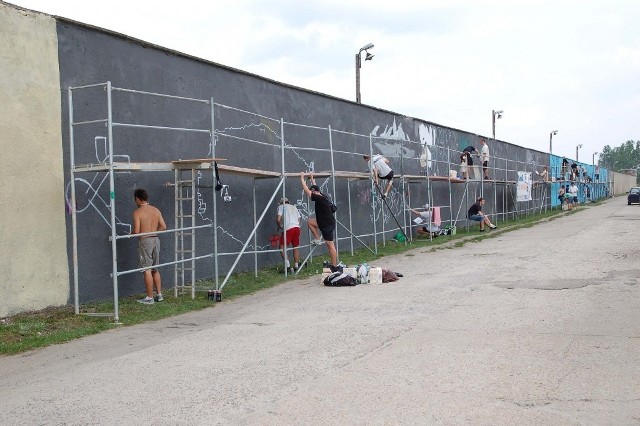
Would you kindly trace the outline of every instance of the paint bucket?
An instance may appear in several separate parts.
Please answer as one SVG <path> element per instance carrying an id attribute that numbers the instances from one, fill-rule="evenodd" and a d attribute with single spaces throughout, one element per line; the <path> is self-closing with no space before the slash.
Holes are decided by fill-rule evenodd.
<path id="1" fill-rule="evenodd" d="M 449 178 L 452 179 L 456 179 L 457 177 L 457 172 L 454 170 L 450 170 L 449 173 Z"/>
<path id="2" fill-rule="evenodd" d="M 270 240 L 271 247 L 276 248 L 279 246 L 280 239 L 280 235 L 278 234 L 271 234 L 269 237 L 269 242 Z"/>

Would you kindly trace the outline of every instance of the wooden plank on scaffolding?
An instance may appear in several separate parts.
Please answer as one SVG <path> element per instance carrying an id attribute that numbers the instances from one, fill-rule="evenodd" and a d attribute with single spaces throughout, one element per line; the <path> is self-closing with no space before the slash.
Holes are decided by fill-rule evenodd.
<path id="1" fill-rule="evenodd" d="M 327 178 L 333 176 L 339 178 L 362 179 L 369 179 L 370 175 L 366 173 L 361 172 L 345 171 L 336 171 L 332 173 L 331 171 L 320 171 L 318 172 L 313 172 L 314 178 Z M 290 172 L 285 174 L 286 177 L 299 177 L 301 172 Z M 305 172 L 305 176 L 309 176 L 309 172 Z"/>
<path id="2" fill-rule="evenodd" d="M 113 169 L 116 171 L 170 171 L 174 169 L 173 165 L 171 163 L 163 162 L 113 162 Z M 108 172 L 111 166 L 107 163 L 100 163 L 98 164 L 91 164 L 79 165 L 74 168 L 74 171 L 79 172 Z"/>
<path id="3" fill-rule="evenodd" d="M 449 181 L 453 183 L 465 183 L 466 181 L 465 179 L 451 178 L 447 176 L 429 176 L 429 180 L 434 181 Z M 472 181 L 474 180 L 469 180 Z"/>
<path id="4" fill-rule="evenodd" d="M 204 163 L 210 163 L 222 161 L 226 161 L 228 159 L 224 158 L 201 158 L 197 159 L 187 159 L 183 160 L 183 159 L 171 161 L 171 163 L 177 166 L 188 165 Z"/>
<path id="5" fill-rule="evenodd" d="M 220 173 L 239 175 L 250 176 L 258 178 L 279 178 L 281 175 L 281 173 L 256 169 L 246 168 L 227 165 L 218 165 L 218 169 Z"/>

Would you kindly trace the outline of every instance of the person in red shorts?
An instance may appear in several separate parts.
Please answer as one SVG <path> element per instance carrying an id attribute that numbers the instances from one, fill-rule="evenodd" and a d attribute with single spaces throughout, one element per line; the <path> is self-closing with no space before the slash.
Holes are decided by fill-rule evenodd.
<path id="1" fill-rule="evenodd" d="M 297 208 L 289 203 L 288 198 L 284 197 L 280 200 L 280 204 L 278 207 L 276 220 L 277 222 L 278 229 L 285 229 L 280 238 L 281 257 L 285 260 L 285 265 L 290 273 L 294 273 L 299 267 L 299 252 L 298 248 L 300 239 L 300 215 Z M 289 260 L 285 250 L 285 239 L 287 246 L 291 245 L 293 247 L 294 267 L 291 268 Z"/>

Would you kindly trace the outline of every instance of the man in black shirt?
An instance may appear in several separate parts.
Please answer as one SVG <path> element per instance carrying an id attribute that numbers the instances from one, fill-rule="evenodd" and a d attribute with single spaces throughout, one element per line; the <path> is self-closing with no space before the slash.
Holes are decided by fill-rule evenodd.
<path id="1" fill-rule="evenodd" d="M 482 212 L 482 207 L 485 203 L 485 199 L 481 197 L 468 209 L 468 217 L 470 220 L 480 222 L 480 232 L 484 231 L 484 225 L 488 225 L 492 230 L 498 227 L 494 225 L 490 221 L 489 217 Z"/>
<path id="2" fill-rule="evenodd" d="M 316 220 L 321 233 L 325 241 L 332 265 L 337 267 L 337 253 L 334 242 L 334 234 L 336 223 L 333 208 L 333 204 L 325 195 L 320 192 L 320 188 L 316 183 L 312 173 L 309 175 L 312 185 L 308 187 L 305 180 L 305 173 L 301 171 L 300 175 L 301 183 L 304 191 L 311 200 L 315 202 Z"/>
<path id="3" fill-rule="evenodd" d="M 468 146 L 461 153 L 466 154 L 467 158 L 467 165 L 469 166 L 473 166 L 473 160 L 470 154 L 474 154 L 478 158 L 480 154 L 476 148 L 472 146 Z"/>

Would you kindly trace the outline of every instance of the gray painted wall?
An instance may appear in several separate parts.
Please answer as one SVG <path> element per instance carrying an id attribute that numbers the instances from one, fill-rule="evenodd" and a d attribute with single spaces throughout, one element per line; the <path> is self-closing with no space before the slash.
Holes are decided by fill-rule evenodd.
<path id="1" fill-rule="evenodd" d="M 58 19 L 59 53 L 66 197 L 69 201 L 69 143 L 67 87 L 111 81 L 116 87 L 202 99 L 213 98 L 215 102 L 287 122 L 376 136 L 374 150 L 390 157 L 397 173 L 419 173 L 423 171 L 418 160 L 426 146 L 430 152 L 430 175 L 448 176 L 447 157 L 457 155 L 446 148 L 458 151 L 470 144 L 480 147 L 477 135 L 281 84 L 238 71 L 168 51 L 117 35 Z M 111 256 L 107 182 L 103 182 L 104 174 L 86 173 L 77 179 L 79 247 L 81 301 L 111 298 Z M 280 171 L 280 124 L 267 119 L 223 108 L 215 108 L 215 128 L 229 135 L 258 140 L 264 144 L 254 144 L 220 135 L 216 145 L 216 156 L 227 158 L 230 165 L 276 171 Z M 207 157 L 211 155 L 209 135 L 160 130 L 118 129 L 114 133 L 114 153 L 133 162 L 156 161 Z M 208 105 L 119 93 L 114 95 L 114 121 L 205 129 L 211 127 Z M 169 227 L 175 227 L 173 189 L 163 184 L 174 179 L 171 173 L 119 173 L 116 178 L 118 233 L 129 233 L 134 187 L 144 187 L 149 191 L 151 202 L 163 211 Z M 252 179 L 222 175 L 223 183 L 229 184 L 234 201 L 228 204 L 218 203 L 219 246 L 222 251 L 238 251 L 252 228 Z M 105 155 L 103 142 L 95 143 L 95 136 L 106 136 L 105 126 L 98 124 L 75 129 L 77 163 L 100 162 Z M 354 233 L 360 234 L 372 231 L 369 182 L 351 183 Z M 499 141 L 490 141 L 492 156 L 510 159 L 507 169 L 517 169 L 515 161 L 530 165 L 528 171 L 535 170 L 531 164 L 548 165 L 548 155 Z M 92 88 L 74 98 L 75 121 L 106 117 L 105 90 Z M 285 143 L 296 146 L 329 148 L 329 131 L 284 124 Z M 287 172 L 303 171 L 313 160 L 316 170 L 331 170 L 330 154 L 300 150 L 287 150 L 285 156 Z M 356 153 L 369 153 L 369 138 L 333 132 L 333 149 Z M 201 175 L 199 225 L 212 220 L 210 172 Z M 136 268 L 135 239 L 119 241 L 119 270 Z M 335 170 L 365 171 L 366 165 L 359 155 L 342 154 L 335 157 Z M 140 274 L 122 276 L 120 283 L 120 295 L 140 293 L 143 288 Z M 339 221 L 347 222 L 347 182 L 341 179 L 336 185 Z M 275 204 L 268 215 L 267 222 L 258 232 L 258 247 L 268 248 L 268 235 L 274 232 Z M 277 182 L 270 180 L 260 180 L 256 182 L 258 207 L 265 205 Z M 433 205 L 449 205 L 449 185 L 437 183 Z M 207 230 L 199 234 L 198 253 L 212 252 L 213 231 Z M 288 179 L 286 194 L 290 199 L 304 203 L 298 179 Z M 173 236 L 162 237 L 162 262 L 173 260 Z M 411 188 L 414 207 L 426 202 L 426 189 L 413 184 Z M 212 261 L 199 261 L 199 277 L 212 277 Z M 498 211 L 513 210 L 513 204 L 502 205 L 502 187 L 497 187 Z M 279 262 L 279 254 L 260 256 L 261 265 Z M 493 212 L 493 186 L 485 184 L 485 195 Z M 397 192 L 389 199 L 397 212 L 401 211 L 400 197 Z M 455 200 L 462 199 L 463 185 L 454 185 L 452 195 Z M 165 288 L 172 283 L 172 269 L 163 269 Z M 231 263 L 232 257 L 223 257 L 220 264 L 223 273 Z M 249 257 L 240 264 L 242 269 L 252 268 L 254 259 Z M 69 254 L 71 250 L 71 221 L 67 216 Z M 470 201 L 479 194 L 478 184 L 473 184 Z M 443 210 L 444 221 L 458 213 Z M 460 218 L 466 216 L 466 201 L 461 209 Z M 391 217 L 382 219 L 391 227 Z M 515 174 L 506 178 L 515 181 Z"/>

